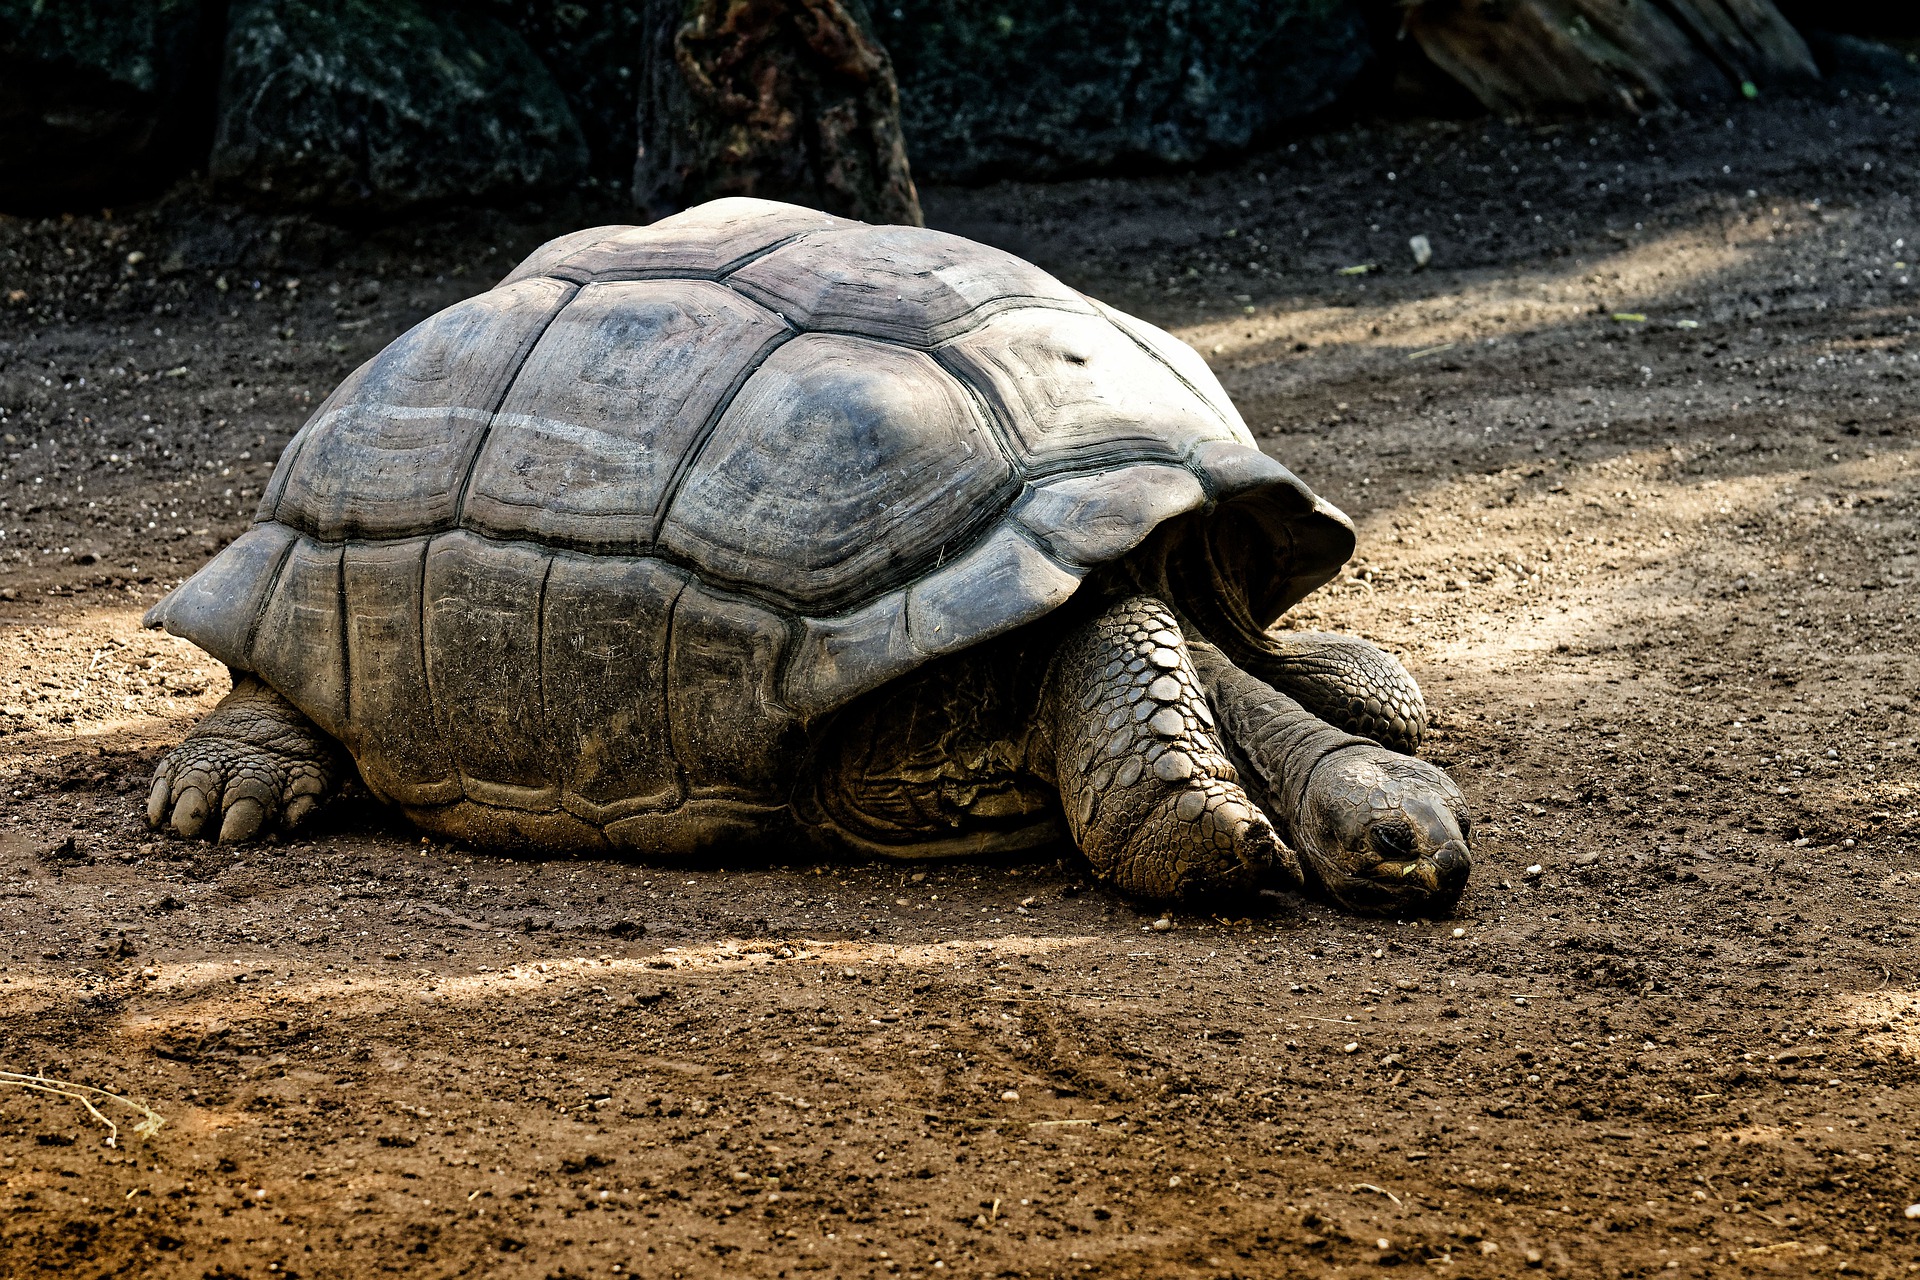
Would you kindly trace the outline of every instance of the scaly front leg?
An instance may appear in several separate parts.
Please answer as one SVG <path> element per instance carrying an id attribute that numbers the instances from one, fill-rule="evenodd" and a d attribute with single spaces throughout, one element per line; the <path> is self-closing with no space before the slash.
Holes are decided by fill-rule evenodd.
<path id="1" fill-rule="evenodd" d="M 1100 878 L 1127 892 L 1148 898 L 1189 899 L 1252 890 L 1277 867 L 1299 884 L 1299 866 L 1237 780 L 1173 611 L 1156 598 L 1136 597 L 1116 604 L 1068 636 L 1055 657 L 1043 701 L 1040 727 L 1050 738 L 1055 776 L 1072 836 Z"/>

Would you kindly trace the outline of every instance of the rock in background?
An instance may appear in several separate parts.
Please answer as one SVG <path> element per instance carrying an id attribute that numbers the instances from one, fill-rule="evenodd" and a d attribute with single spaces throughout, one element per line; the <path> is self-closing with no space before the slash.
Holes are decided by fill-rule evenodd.
<path id="1" fill-rule="evenodd" d="M 211 68 L 217 66 L 219 27 L 195 0 L 0 0 L 0 208 L 19 210 L 59 208 L 122 198 L 169 179 L 203 155 L 212 120 Z"/>
<path id="2" fill-rule="evenodd" d="M 429 7 L 414 0 L 235 0 L 230 7 L 217 130 L 208 169 L 219 187 L 258 201 L 341 212 L 386 212 L 417 204 L 454 200 L 485 202 L 534 193 L 576 182 L 587 169 L 587 151 L 579 125 L 553 78 L 518 35 L 483 13 Z"/>
<path id="3" fill-rule="evenodd" d="M 1432 60 L 1490 109 L 1508 115 L 1573 114 L 1600 111 L 1644 112 L 1811 84 L 1820 76 L 1806 43 L 1770 0 L 1398 0 L 1403 30 Z"/>
<path id="4" fill-rule="evenodd" d="M 866 221 L 922 225 L 923 220 L 901 133 L 901 97 L 892 64 L 859 0 L 652 0 L 640 98 L 633 198 L 644 214 L 653 219 L 714 197 L 735 195 L 787 200 Z"/>
<path id="5" fill-rule="evenodd" d="M 590 174 L 623 190 L 631 184 L 637 145 L 637 115 L 648 29 L 645 0 L 459 0 L 459 7 L 495 19 L 519 35 L 546 68 L 568 102 L 588 146 Z"/>
<path id="6" fill-rule="evenodd" d="M 1011 5 L 989 0 L 876 0 L 875 22 L 899 72 L 908 151 L 922 177 L 950 181 L 1051 177 L 1121 168 L 1180 166 L 1246 149 L 1285 123 L 1327 106 L 1361 71 L 1372 54 L 1358 14 L 1346 0 L 1182 0 L 1176 3 L 1076 0 L 1047 5 Z"/>

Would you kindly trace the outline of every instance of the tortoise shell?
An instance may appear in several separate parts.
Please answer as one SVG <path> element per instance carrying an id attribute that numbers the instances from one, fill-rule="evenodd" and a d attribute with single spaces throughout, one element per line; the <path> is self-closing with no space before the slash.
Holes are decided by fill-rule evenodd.
<path id="1" fill-rule="evenodd" d="M 775 804 L 788 734 L 929 661 L 1038 619 L 1070 599 L 1091 571 L 1125 557 L 1167 521 L 1232 502 L 1258 512 L 1272 551 L 1254 570 L 1265 623 L 1334 573 L 1353 545 L 1346 519 L 1261 452 L 1205 362 L 1166 332 L 1093 301 L 1013 255 L 935 230 L 863 224 L 769 201 L 729 198 L 648 225 L 584 230 L 546 244 L 493 288 L 422 321 L 349 376 L 287 445 L 251 528 L 147 615 L 234 668 L 258 674 L 350 749 L 374 792 L 415 809 L 466 800 L 534 813 L 562 809 L 599 827 L 710 795 Z"/>

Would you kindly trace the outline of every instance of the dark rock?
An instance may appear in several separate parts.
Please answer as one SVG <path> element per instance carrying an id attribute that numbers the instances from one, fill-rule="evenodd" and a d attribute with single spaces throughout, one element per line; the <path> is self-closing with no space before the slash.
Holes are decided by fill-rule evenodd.
<path id="1" fill-rule="evenodd" d="M 1920 50 L 1903 51 L 1879 41 L 1817 28 L 1807 28 L 1804 35 L 1823 75 L 1831 88 L 1870 93 L 1882 91 L 1910 95 L 1920 92 Z"/>
<path id="2" fill-rule="evenodd" d="M 1282 124 L 1328 106 L 1368 63 L 1372 51 L 1358 14 L 1343 0 L 1196 0 L 1178 5 L 1071 0 L 1056 5 L 1010 6 L 978 0 L 879 0 L 875 23 L 898 71 L 909 156 L 923 177 L 954 181 L 1057 176 L 1126 167 L 1183 165 L 1247 149 Z"/>
<path id="3" fill-rule="evenodd" d="M 1619 111 L 1633 114 L 1811 85 L 1820 77 L 1806 43 L 1769 0 L 1453 0 L 1421 0 L 1402 9 L 1403 29 L 1436 65 L 1468 89 L 1486 108 L 1514 116 Z"/>
<path id="4" fill-rule="evenodd" d="M 54 865 L 64 864 L 85 865 L 92 864 L 95 860 L 89 853 L 79 847 L 75 837 L 69 836 L 59 844 L 43 850 L 39 856 L 41 861 Z"/>
<path id="5" fill-rule="evenodd" d="M 719 196 L 749 196 L 792 202 L 871 222 L 924 225 L 901 134 L 901 98 L 891 62 L 859 0 L 647 0 L 648 24 L 642 56 L 634 198 L 645 215 L 656 218 Z"/>
<path id="6" fill-rule="evenodd" d="M 624 188 L 631 183 L 637 146 L 637 115 L 647 23 L 645 3 L 633 0 L 467 0 L 462 7 L 496 19 L 519 35 L 548 70 L 579 123 L 589 152 L 589 173 Z"/>
<path id="7" fill-rule="evenodd" d="M 414 0 L 236 0 L 231 7 L 211 174 L 222 187 L 272 204 L 344 211 L 387 211 L 444 200 L 497 201 L 574 183 L 586 171 L 586 149 L 577 123 L 553 80 L 518 35 L 487 16 L 463 10 L 438 11 Z"/>
<path id="8" fill-rule="evenodd" d="M 42 211 L 136 195 L 179 174 L 203 157 L 212 117 L 211 68 L 217 64 L 218 29 L 201 0 L 0 0 L 0 209 Z"/>

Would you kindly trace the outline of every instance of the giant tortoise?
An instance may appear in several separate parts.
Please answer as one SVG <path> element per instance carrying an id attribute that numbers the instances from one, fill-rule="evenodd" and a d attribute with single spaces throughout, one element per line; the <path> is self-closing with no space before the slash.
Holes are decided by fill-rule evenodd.
<path id="1" fill-rule="evenodd" d="M 1259 448 L 1206 363 L 1168 333 L 1097 302 L 1010 254 L 930 229 L 871 226 L 773 202 L 725 198 L 643 227 L 597 227 L 548 242 L 493 288 L 426 319 L 349 376 L 287 445 L 250 529 L 151 610 L 147 621 L 199 645 L 233 670 L 234 689 L 157 768 L 147 811 L 153 824 L 233 842 L 301 823 L 355 770 L 364 787 L 427 831 L 480 846 L 666 857 L 784 839 L 903 858 L 982 854 L 1072 840 L 1101 879 L 1132 895 L 1179 900 L 1292 884 L 1366 911 L 1435 911 L 1460 894 L 1470 865 L 1463 795 L 1441 770 L 1413 757 L 1427 723 L 1419 689 L 1394 659 L 1356 638 L 1269 630 L 1284 611 L 1335 575 L 1355 544 L 1350 521 Z"/>

